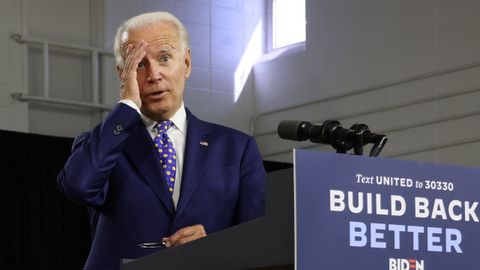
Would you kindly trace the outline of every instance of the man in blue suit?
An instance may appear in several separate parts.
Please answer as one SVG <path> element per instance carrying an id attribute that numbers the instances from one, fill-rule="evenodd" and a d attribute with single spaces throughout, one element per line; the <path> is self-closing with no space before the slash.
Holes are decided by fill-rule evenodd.
<path id="1" fill-rule="evenodd" d="M 91 215 L 93 243 L 84 269 L 118 269 L 120 258 L 137 258 L 159 250 L 145 248 L 145 243 L 160 242 L 168 249 L 197 239 L 212 233 L 263 215 L 264 211 L 264 170 L 260 153 L 253 138 L 236 130 L 199 120 L 184 106 L 183 97 L 185 82 L 191 71 L 191 59 L 187 32 L 179 20 L 165 11 L 139 15 L 125 22 L 117 31 L 114 48 L 121 85 L 121 100 L 111 111 L 103 122 L 92 130 L 77 137 L 72 148 L 72 154 L 58 177 L 60 189 L 71 199 L 88 207 Z"/>

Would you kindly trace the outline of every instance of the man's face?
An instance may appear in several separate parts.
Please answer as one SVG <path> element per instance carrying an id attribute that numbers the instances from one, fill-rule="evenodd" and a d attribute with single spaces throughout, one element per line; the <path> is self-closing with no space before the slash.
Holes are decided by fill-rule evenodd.
<path id="1" fill-rule="evenodd" d="M 136 47 L 143 39 L 148 45 L 145 50 L 146 54 L 138 66 L 137 71 L 137 80 L 140 93 L 140 98 L 142 102 L 141 111 L 148 117 L 154 120 L 164 120 L 170 118 L 178 110 L 182 103 L 185 84 L 185 80 L 189 77 L 191 69 L 190 54 L 190 49 L 184 50 L 174 24 L 167 22 L 158 22 L 143 27 L 130 30 L 128 34 L 128 40 L 125 45 L 131 44 Z"/>

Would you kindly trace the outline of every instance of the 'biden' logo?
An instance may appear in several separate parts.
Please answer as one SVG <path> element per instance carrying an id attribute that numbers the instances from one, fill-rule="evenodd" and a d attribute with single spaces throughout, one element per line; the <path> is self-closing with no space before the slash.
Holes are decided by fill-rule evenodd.
<path id="1" fill-rule="evenodd" d="M 389 258 L 389 270 L 424 270 L 424 261 L 422 260 L 409 259 Z"/>

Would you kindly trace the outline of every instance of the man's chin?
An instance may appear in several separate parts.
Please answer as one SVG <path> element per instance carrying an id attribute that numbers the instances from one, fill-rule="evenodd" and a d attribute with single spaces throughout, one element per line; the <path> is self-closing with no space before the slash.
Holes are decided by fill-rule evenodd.
<path id="1" fill-rule="evenodd" d="M 166 120 L 170 118 L 175 114 L 176 110 L 173 106 L 165 104 L 153 104 L 149 106 L 142 106 L 141 110 L 144 115 L 153 120 L 157 121 L 162 120 Z"/>

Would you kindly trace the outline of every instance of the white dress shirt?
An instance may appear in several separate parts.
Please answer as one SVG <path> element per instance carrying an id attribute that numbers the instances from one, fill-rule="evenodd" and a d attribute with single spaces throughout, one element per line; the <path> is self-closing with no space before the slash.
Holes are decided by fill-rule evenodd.
<path id="1" fill-rule="evenodd" d="M 183 101 L 181 105 L 177 112 L 168 120 L 172 121 L 173 125 L 168 129 L 167 134 L 172 141 L 177 157 L 176 162 L 176 171 L 174 189 L 172 196 L 172 200 L 176 209 L 179 200 L 183 169 L 185 148 L 186 141 L 187 123 L 187 119 L 185 107 Z M 154 137 L 157 135 L 157 131 L 154 127 L 158 122 L 155 121 L 143 115 L 138 107 L 133 101 L 129 100 L 120 100 L 119 102 L 127 105 L 135 109 L 140 115 L 153 141 Z"/>

